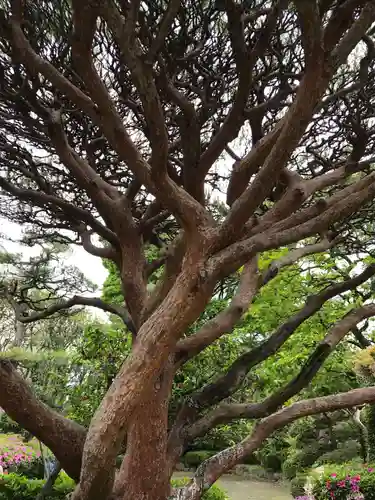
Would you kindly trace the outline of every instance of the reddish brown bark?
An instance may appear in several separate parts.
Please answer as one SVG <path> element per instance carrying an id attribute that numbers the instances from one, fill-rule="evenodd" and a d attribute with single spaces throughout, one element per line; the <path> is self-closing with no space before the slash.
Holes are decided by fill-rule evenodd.
<path id="1" fill-rule="evenodd" d="M 113 491 L 114 497 L 123 500 L 130 498 L 137 500 L 151 499 L 156 500 L 165 500 L 169 493 L 169 484 L 170 478 L 166 464 L 167 459 L 168 411 L 169 398 L 174 371 L 172 362 L 169 367 L 158 379 L 134 413 L 129 426 L 127 441 L 126 454 L 120 470 L 116 477 Z"/>
<path id="2" fill-rule="evenodd" d="M 193 252 L 184 262 L 183 269 L 166 298 L 140 329 L 132 353 L 124 364 L 106 395 L 93 419 L 86 439 L 81 476 L 80 489 L 75 498 L 93 500 L 106 498 L 112 487 L 115 458 L 125 437 L 128 426 L 139 404 L 147 400 L 147 395 L 154 384 L 161 366 L 164 366 L 178 338 L 191 322 L 195 320 L 205 307 L 212 291 L 210 283 L 197 287 L 200 277 L 201 262 L 195 260 L 196 256 Z"/>
<path id="3" fill-rule="evenodd" d="M 113 488 L 115 458 L 126 436 L 127 457 L 115 482 L 115 495 L 133 500 L 165 500 L 169 473 L 184 445 L 183 431 L 212 406 L 233 393 L 247 374 L 245 362 L 257 363 L 276 351 L 300 323 L 320 307 L 320 302 L 307 306 L 258 349 L 239 358 L 227 373 L 202 391 L 202 397 L 192 398 L 198 406 L 184 406 L 169 437 L 171 447 L 167 453 L 167 405 L 171 380 L 158 386 L 158 376 L 167 372 L 169 360 L 177 354 L 177 364 L 191 358 L 234 327 L 262 284 L 267 283 L 281 268 L 302 257 L 338 244 L 324 234 L 375 197 L 375 174 L 368 171 L 372 141 L 367 112 L 357 118 L 367 106 L 354 100 L 347 112 L 338 113 L 342 137 L 335 136 L 327 147 L 315 149 L 305 137 L 317 122 L 326 120 L 324 107 L 364 85 L 372 67 L 375 46 L 369 29 L 375 19 L 374 1 L 321 2 L 296 0 L 287 16 L 283 13 L 290 3 L 280 0 L 270 8 L 248 10 L 242 1 L 225 0 L 212 6 L 171 0 L 168 5 L 135 1 L 124 7 L 124 2 L 75 0 L 65 10 L 62 25 L 74 26 L 63 49 L 57 46 L 55 33 L 43 44 L 43 28 L 33 30 L 34 1 L 13 0 L 11 16 L 1 11 L 2 44 L 1 127 L 0 140 L 5 159 L 1 158 L 0 187 L 11 197 L 31 205 L 39 225 L 48 229 L 67 229 L 79 235 L 85 249 L 95 255 L 112 259 L 120 268 L 127 309 L 95 303 L 123 318 L 135 337 L 134 347 L 95 414 L 85 441 L 80 482 L 74 497 L 81 500 L 107 500 Z M 15 391 L 14 402 L 9 391 L 0 396 L 8 413 L 46 443 L 75 478 L 80 465 L 84 431 L 37 402 L 21 384 L 11 365 L 0 365 Z M 210 184 L 219 156 L 229 149 L 247 118 L 250 122 L 252 147 L 227 175 L 229 211 L 218 223 L 205 204 L 205 188 Z M 218 282 L 244 267 L 241 284 L 229 307 L 191 336 L 185 334 L 203 310 Z M 266 431 L 203 466 L 202 473 L 184 493 L 198 499 L 205 486 L 244 454 L 268 435 Z M 173 220 L 172 243 L 160 260 L 145 266 L 145 243 L 158 223 Z M 258 279 L 255 263 L 258 253 L 319 235 L 321 241 L 297 248 Z M 349 88 L 340 88 L 340 77 L 334 83 L 331 78 L 361 40 L 367 47 Z M 53 165 L 42 164 L 27 148 L 22 155 L 7 137 L 43 148 Z M 165 273 L 154 293 L 147 291 L 147 274 L 165 262 Z M 76 298 L 29 317 L 30 321 L 88 301 Z M 310 380 L 324 356 L 317 353 L 300 380 Z M 148 226 L 146 205 L 152 196 L 160 218 Z M 277 413 L 258 428 L 271 430 L 284 421 Z M 355 397 L 337 400 L 313 408 L 329 408 L 359 400 Z M 106 241 L 103 248 L 95 247 L 91 241 L 92 232 Z M 302 381 L 289 383 L 283 397 L 300 388 Z M 195 46 L 195 24 L 207 30 Z M 283 29 L 285 19 L 293 40 L 289 43 Z M 156 30 L 147 22 L 156 9 Z M 300 145 L 305 154 L 290 162 Z M 249 416 L 242 405 L 233 415 Z M 275 411 L 281 400 L 276 398 L 268 411 Z M 326 123 L 317 136 L 329 136 Z M 308 161 L 319 162 L 309 175 Z M 346 156 L 342 142 L 351 150 Z M 103 62 L 110 55 L 108 68 Z"/>

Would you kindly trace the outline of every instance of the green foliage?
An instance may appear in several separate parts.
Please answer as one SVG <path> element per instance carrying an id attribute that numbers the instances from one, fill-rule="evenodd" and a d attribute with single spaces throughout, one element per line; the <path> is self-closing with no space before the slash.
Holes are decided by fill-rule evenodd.
<path id="1" fill-rule="evenodd" d="M 0 475 L 0 500 L 34 500 L 44 485 L 45 481 L 40 479 L 30 479 L 22 475 L 12 473 L 7 475 Z M 75 484 L 65 473 L 60 473 L 51 493 L 47 496 L 46 500 L 59 499 L 65 499 L 68 494 L 74 489 Z M 228 497 L 222 488 L 214 484 L 209 490 L 204 493 L 202 500 L 228 500 Z M 175 487 L 179 487 L 183 486 L 189 482 L 188 478 L 173 479 L 171 483 Z"/>
<path id="2" fill-rule="evenodd" d="M 369 460 L 374 461 L 375 461 L 375 405 L 369 405 L 368 409 L 367 410 L 367 418 L 368 440 L 368 446 Z"/>
<path id="3" fill-rule="evenodd" d="M 291 480 L 290 485 L 291 493 L 294 498 L 297 497 L 302 496 L 306 493 L 304 487 L 306 483 L 307 476 L 308 475 L 303 473 L 299 473 Z"/>
<path id="4" fill-rule="evenodd" d="M 103 300 L 109 303 L 120 304 L 124 304 L 124 297 L 121 288 L 121 282 L 119 270 L 117 265 L 113 261 L 107 260 L 103 260 L 103 265 L 108 271 L 107 277 L 104 282 L 102 296 Z"/>
<path id="5" fill-rule="evenodd" d="M 332 451 L 327 452 L 320 456 L 316 463 L 317 466 L 330 463 L 341 464 L 346 463 L 354 459 L 359 456 L 360 450 L 360 444 L 354 440 L 350 440 L 339 444 L 341 445 L 338 448 Z"/>
<path id="6" fill-rule="evenodd" d="M 229 498 L 223 489 L 218 486 L 214 484 L 214 485 L 209 488 L 202 496 L 202 500 L 229 500 Z M 171 483 L 173 487 L 181 487 L 189 483 L 189 478 L 182 478 L 180 479 L 174 479 Z"/>
<path id="7" fill-rule="evenodd" d="M 177 373 L 174 381 L 170 407 L 170 419 L 172 420 L 181 400 L 215 378 L 226 370 L 244 350 L 253 348 L 266 338 L 281 324 L 300 309 L 306 297 L 317 292 L 322 288 L 321 279 L 308 271 L 302 273 L 298 264 L 283 270 L 260 291 L 249 311 L 231 334 L 223 337 L 187 363 Z M 352 306 L 347 297 L 330 300 L 320 312 L 301 325 L 293 335 L 277 353 L 253 371 L 235 396 L 236 401 L 259 401 L 278 390 L 297 374 L 303 362 L 307 360 L 312 351 L 327 332 L 328 327 L 344 315 Z M 324 453 L 331 450 L 325 446 L 321 446 L 318 451 L 309 452 L 310 442 L 300 439 L 304 425 L 296 434 L 296 447 L 290 446 L 281 433 L 270 439 L 256 457 L 265 468 L 279 472 L 283 463 L 287 476 L 291 477 L 302 468 L 310 466 Z M 351 368 L 351 361 L 346 345 L 342 344 L 331 356 L 309 387 L 303 391 L 302 396 L 307 397 L 329 394 L 358 387 L 357 379 Z M 252 424 L 244 420 L 217 427 L 191 445 L 194 449 L 219 450 L 237 443 L 251 431 Z M 194 334 L 199 328 L 225 308 L 231 300 L 232 291 L 216 296 L 198 319 L 188 330 L 186 334 Z M 103 289 L 103 298 L 109 302 L 122 303 L 124 299 L 121 289 L 119 271 L 113 263 L 105 262 L 109 274 Z M 105 384 L 95 382 L 96 386 L 88 390 L 88 383 L 84 383 L 81 389 L 76 389 L 78 406 L 82 391 L 86 392 L 82 400 L 83 407 L 89 401 L 90 410 L 77 418 L 77 410 L 73 417 L 86 424 L 99 402 L 104 390 L 97 390 Z M 327 282 L 337 280 L 338 276 L 334 261 L 327 253 L 311 258 L 312 267 L 318 265 Z M 273 261 L 288 253 L 287 248 L 264 253 L 259 260 L 259 267 L 263 272 Z M 123 356 L 114 345 L 111 352 L 116 359 L 115 365 L 119 366 L 118 354 L 122 362 Z M 121 331 L 120 338 L 124 338 L 124 328 L 113 320 L 111 329 Z M 102 349 L 100 335 L 93 340 L 93 348 Z M 152 246 L 147 250 L 157 255 L 157 248 Z M 310 439 L 316 444 L 318 438 L 314 432 Z M 233 281 L 238 282 L 239 273 Z"/>
<path id="8" fill-rule="evenodd" d="M 13 361 L 22 362 L 23 365 L 27 365 L 31 363 L 37 363 L 48 360 L 53 359 L 57 365 L 67 364 L 69 360 L 68 354 L 64 351 L 60 351 L 56 350 L 50 351 L 45 350 L 37 352 L 32 351 L 17 347 L 16 347 L 0 353 L 0 359 L 3 360 L 7 359 Z"/>
<path id="9" fill-rule="evenodd" d="M 266 469 L 275 472 L 280 472 L 284 461 L 286 456 L 286 451 L 288 447 L 288 443 L 285 439 L 285 430 L 276 434 L 272 439 L 268 439 L 263 445 L 256 453 L 256 456 L 260 464 Z"/>
<path id="10" fill-rule="evenodd" d="M 303 470 L 312 466 L 325 450 L 325 444 L 317 442 L 314 447 L 312 443 L 304 448 L 300 449 L 292 449 L 293 451 L 288 455 L 287 459 L 283 462 L 282 466 L 282 470 L 283 474 L 287 479 L 291 479 L 296 476 L 298 472 Z"/>
<path id="11" fill-rule="evenodd" d="M 215 454 L 214 452 L 206 450 L 201 450 L 199 451 L 190 451 L 185 454 L 182 458 L 182 460 L 183 464 L 187 467 L 197 467 L 203 462 L 208 459 Z"/>
<path id="12" fill-rule="evenodd" d="M 314 488 L 314 495 L 317 500 L 324 500 L 330 498 L 337 500 L 347 500 L 351 494 L 362 493 L 364 500 L 375 500 L 375 465 L 358 466 L 351 464 L 336 465 L 336 464 L 325 468 L 323 477 L 315 481 Z"/>
<path id="13" fill-rule="evenodd" d="M 88 425 L 94 413 L 112 381 L 130 350 L 130 338 L 124 334 L 124 330 L 116 329 L 111 325 L 95 324 L 95 323 L 86 327 L 79 344 L 77 347 L 77 354 L 74 361 L 77 367 L 77 383 L 71 385 L 68 390 L 69 405 L 68 406 L 68 416 L 74 420 L 84 425 Z"/>
<path id="14" fill-rule="evenodd" d="M 43 461 L 41 457 L 35 457 L 29 461 L 23 461 L 18 464 L 10 469 L 10 470 L 18 475 L 21 475 L 30 479 L 44 479 L 44 466 Z"/>
<path id="15" fill-rule="evenodd" d="M 22 428 L 19 425 L 19 424 L 14 421 L 4 412 L 0 414 L 0 434 L 11 434 L 9 433 L 19 434 L 22 432 Z"/>
<path id="16" fill-rule="evenodd" d="M 213 429 L 206 435 L 196 440 L 192 445 L 193 448 L 199 450 L 203 449 L 217 451 L 224 449 L 231 446 L 245 438 L 250 432 L 252 427 L 252 423 L 246 420 L 239 420 L 228 424 L 221 425 Z M 254 464 L 254 461 L 250 462 Z"/>
<path id="17" fill-rule="evenodd" d="M 30 479 L 24 476 L 12 473 L 7 475 L 0 475 L 0 500 L 35 500 L 38 494 L 41 490 L 45 482 L 44 480 L 36 479 Z M 57 480 L 50 494 L 46 498 L 46 500 L 59 499 L 65 499 L 68 494 L 74 489 L 74 482 L 64 474 L 61 474 Z"/>

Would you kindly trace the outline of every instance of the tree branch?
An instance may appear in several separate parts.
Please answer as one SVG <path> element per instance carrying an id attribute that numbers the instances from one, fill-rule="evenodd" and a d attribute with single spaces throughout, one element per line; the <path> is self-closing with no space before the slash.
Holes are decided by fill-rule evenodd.
<path id="1" fill-rule="evenodd" d="M 126 309 L 118 305 L 112 304 L 108 304 L 101 299 L 100 298 L 79 296 L 76 295 L 70 299 L 64 301 L 60 301 L 50 306 L 44 310 L 32 313 L 26 316 L 18 316 L 16 319 L 22 323 L 31 323 L 51 316 L 60 311 L 68 309 L 77 305 L 80 305 L 94 307 L 110 313 L 119 316 L 132 334 L 136 335 L 136 329 Z"/>
<path id="2" fill-rule="evenodd" d="M 204 434 L 218 424 L 230 421 L 237 418 L 262 418 L 275 412 L 284 404 L 298 393 L 309 384 L 320 369 L 328 357 L 342 340 L 351 330 L 357 324 L 364 319 L 375 315 L 375 305 L 371 304 L 351 311 L 341 320 L 334 325 L 324 339 L 320 342 L 315 350 L 310 356 L 296 377 L 281 389 L 270 396 L 260 403 L 228 404 L 222 404 L 186 430 L 187 435 L 189 440 L 193 439 Z"/>
<path id="3" fill-rule="evenodd" d="M 281 125 L 275 128 L 273 135 L 278 135 L 273 146 L 262 167 L 252 183 L 240 196 L 232 206 L 222 226 L 222 234 L 224 238 L 228 238 L 228 234 L 232 234 L 235 228 L 241 228 L 264 200 L 271 191 L 290 157 L 290 155 L 297 145 L 313 115 L 315 108 L 325 91 L 332 73 L 325 71 L 324 56 L 320 37 L 315 36 L 313 47 L 314 64 L 309 55 L 309 63 L 306 68 L 304 76 L 297 91 L 296 97 Z M 282 126 L 279 136 L 277 130 Z"/>
<path id="4" fill-rule="evenodd" d="M 214 136 L 210 144 L 202 156 L 199 165 L 199 183 L 203 181 L 209 169 L 218 158 L 228 144 L 237 136 L 238 132 L 244 121 L 246 105 L 252 81 L 252 68 L 265 49 L 279 17 L 286 4 L 283 0 L 278 1 L 272 10 L 267 13 L 267 17 L 258 39 L 250 53 L 245 41 L 243 26 L 242 11 L 239 5 L 232 0 L 227 0 L 225 3 L 228 20 L 228 28 L 236 63 L 237 73 L 239 78 L 237 90 L 233 106 L 222 126 Z"/>
<path id="5" fill-rule="evenodd" d="M 112 32 L 128 65 L 142 102 L 149 130 L 152 153 L 150 162 L 151 166 L 150 179 L 153 185 L 150 190 L 160 202 L 169 209 L 178 219 L 181 225 L 191 233 L 195 233 L 199 228 L 212 224 L 209 215 L 200 203 L 175 183 L 170 177 L 167 170 L 168 160 L 168 137 L 165 124 L 165 119 L 159 95 L 154 80 L 152 68 L 142 57 L 142 51 L 138 39 L 131 40 L 126 29 L 126 24 L 117 8 L 111 0 L 107 0 L 101 8 L 101 12 Z"/>
<path id="6" fill-rule="evenodd" d="M 103 259 L 109 259 L 114 261 L 118 261 L 118 255 L 114 247 L 98 247 L 93 244 L 91 240 L 91 237 L 94 231 L 79 228 L 78 231 L 81 237 L 82 245 L 85 250 L 92 255 L 99 257 Z"/>
<path id="7" fill-rule="evenodd" d="M 161 49 L 168 34 L 172 26 L 172 24 L 180 8 L 181 0 L 170 0 L 166 11 L 163 17 L 158 31 L 153 40 L 150 48 L 148 53 L 146 57 L 148 62 L 151 64 L 154 60 Z"/>
<path id="8" fill-rule="evenodd" d="M 298 142 L 306 127 L 328 84 L 330 78 L 338 67 L 344 62 L 351 51 L 364 35 L 375 19 L 375 11 L 374 6 L 371 2 L 366 4 L 358 20 L 354 22 L 351 28 L 330 56 L 330 67 L 327 71 L 327 63 L 322 60 L 321 40 L 315 33 L 315 50 L 308 42 L 308 51 L 316 50 L 316 55 L 307 58 L 311 61 L 297 92 L 296 98 L 285 117 L 277 125 L 272 132 L 256 145 L 246 158 L 238 164 L 233 171 L 228 189 L 228 202 L 231 206 L 237 198 L 237 202 L 230 212 L 223 231 L 227 231 L 231 225 L 235 226 L 238 221 L 240 227 L 252 214 L 255 209 L 271 190 L 281 170 L 289 158 L 290 153 Z M 263 161 L 265 162 L 261 170 L 250 186 L 244 191 L 242 186 L 246 186 L 252 174 L 256 172 Z M 338 23 L 337 31 L 340 37 L 348 24 Z M 310 94 L 311 79 L 315 79 L 317 84 Z M 305 2 L 308 9 L 313 9 L 314 2 Z M 288 131 L 289 127 L 293 127 L 294 140 Z M 320 69 L 313 64 L 320 60 Z M 273 173 L 271 178 L 266 174 L 268 170 Z M 293 126 L 303 117 L 298 127 Z M 279 152 L 285 154 L 285 158 L 276 153 Z M 309 24 L 306 20 L 304 23 L 308 29 Z M 355 7 L 351 4 L 351 13 Z M 308 39 L 307 32 L 303 38 Z"/>
<path id="9" fill-rule="evenodd" d="M 278 274 L 281 269 L 296 262 L 300 259 L 306 256 L 326 251 L 337 243 L 337 239 L 330 240 L 326 238 L 320 242 L 294 249 L 284 256 L 277 260 L 273 261 L 261 277 L 258 274 L 257 268 L 254 267 L 255 259 L 245 266 L 241 279 L 239 287 L 228 308 L 221 312 L 211 320 L 206 323 L 200 330 L 193 335 L 179 341 L 176 348 L 178 355 L 181 356 L 180 362 L 184 362 L 194 356 L 223 335 L 231 332 L 234 327 L 248 308 L 259 289 L 266 284 Z"/>
<path id="10" fill-rule="evenodd" d="M 302 258 L 307 256 L 316 254 L 324 252 L 328 250 L 334 246 L 339 240 L 338 238 L 332 239 L 325 238 L 320 241 L 316 243 L 310 245 L 306 245 L 295 249 L 290 251 L 284 256 L 272 262 L 264 273 L 263 272 L 262 281 L 263 285 L 267 284 L 267 283 L 277 275 L 281 269 L 295 263 Z"/>
<path id="11" fill-rule="evenodd" d="M 261 227 L 255 229 L 261 229 L 262 233 L 242 240 L 230 246 L 215 255 L 209 260 L 208 271 L 209 276 L 218 274 L 221 278 L 233 272 L 256 253 L 296 242 L 313 235 L 327 230 L 330 225 L 347 217 L 364 205 L 375 196 L 375 174 L 369 174 L 362 179 L 333 195 L 326 201 L 321 199 L 314 205 L 292 215 L 286 219 L 275 224 L 270 223 L 269 230 Z"/>
<path id="12" fill-rule="evenodd" d="M 89 163 L 82 158 L 72 149 L 67 140 L 61 120 L 61 111 L 52 110 L 50 113 L 50 118 L 47 124 L 50 138 L 61 161 L 69 170 L 76 179 L 78 184 L 84 189 L 98 210 L 99 213 L 110 226 L 114 226 L 113 213 L 113 201 L 118 200 L 121 196 L 120 192 L 101 178 L 89 164 Z"/>
<path id="13" fill-rule="evenodd" d="M 0 361 L 0 405 L 10 417 L 47 446 L 57 458 L 66 472 L 75 480 L 79 480 L 83 448 L 86 435 L 86 429 L 55 412 L 37 399 L 26 382 L 17 371 L 10 361 Z"/>
<path id="14" fill-rule="evenodd" d="M 247 310 L 254 297 L 259 287 L 259 277 L 258 272 L 257 259 L 253 258 L 250 262 L 245 265 L 241 275 L 240 283 L 236 292 L 227 308 L 205 324 L 197 333 L 179 341 L 176 347 L 178 354 L 185 360 L 192 357 L 226 333 L 229 333 Z"/>
<path id="15" fill-rule="evenodd" d="M 61 218 L 61 214 L 55 209 L 58 208 L 67 216 L 68 220 L 73 221 L 73 227 L 79 222 L 84 222 L 107 241 L 118 247 L 119 243 L 117 237 L 113 232 L 103 225 L 87 211 L 75 206 L 68 202 L 55 196 L 44 193 L 41 191 L 36 191 L 29 189 L 25 189 L 19 188 L 13 185 L 4 178 L 0 176 L 0 187 L 12 195 L 23 201 L 31 202 L 44 209 L 47 204 L 55 213 L 57 217 Z"/>
<path id="16" fill-rule="evenodd" d="M 181 499 L 198 500 L 203 492 L 207 490 L 222 474 L 231 469 L 239 462 L 259 448 L 261 445 L 272 433 L 298 419 L 306 416 L 335 411 L 339 409 L 344 409 L 362 405 L 368 403 L 373 403 L 375 400 L 375 387 L 357 389 L 339 394 L 305 400 L 293 404 L 263 419 L 256 426 L 252 434 L 236 445 L 219 453 L 199 466 L 191 483 L 181 490 L 181 494 L 176 493 L 175 499 Z"/>
<path id="17" fill-rule="evenodd" d="M 176 419 L 175 425 L 171 432 L 171 441 L 175 440 L 185 427 L 196 421 L 201 411 L 223 400 L 238 390 L 250 370 L 277 352 L 301 324 L 318 311 L 330 299 L 360 285 L 375 275 L 375 264 L 370 266 L 358 276 L 330 286 L 319 293 L 310 297 L 306 301 L 305 306 L 278 328 L 270 337 L 255 348 L 241 355 L 231 366 L 226 373 L 213 382 L 207 385 L 200 391 L 190 396 L 186 403 L 182 406 Z M 216 416 L 221 417 L 221 410 L 217 410 Z"/>

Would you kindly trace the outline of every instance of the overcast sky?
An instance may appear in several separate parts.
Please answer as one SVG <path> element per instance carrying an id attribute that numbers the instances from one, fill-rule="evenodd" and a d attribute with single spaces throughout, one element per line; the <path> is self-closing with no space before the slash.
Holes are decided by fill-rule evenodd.
<path id="1" fill-rule="evenodd" d="M 67 256 L 66 261 L 69 265 L 74 265 L 84 273 L 89 279 L 100 287 L 101 287 L 106 277 L 107 272 L 103 266 L 100 258 L 95 257 L 88 253 L 80 247 L 72 244 L 71 251 Z M 37 254 L 40 249 L 38 246 L 31 248 L 14 243 L 1 238 L 0 243 L 4 248 L 10 252 L 17 253 L 21 253 L 27 257 Z M 5 219 L 0 218 L 0 233 L 13 240 L 16 240 L 20 238 L 22 233 L 22 228 L 17 224 L 12 223 Z"/>

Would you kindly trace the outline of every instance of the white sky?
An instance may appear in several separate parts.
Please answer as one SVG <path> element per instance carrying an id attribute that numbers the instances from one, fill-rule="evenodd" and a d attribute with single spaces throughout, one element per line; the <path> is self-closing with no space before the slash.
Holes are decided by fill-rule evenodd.
<path id="1" fill-rule="evenodd" d="M 103 266 L 100 258 L 93 256 L 77 245 L 71 245 L 71 251 L 67 256 L 66 261 L 68 265 L 76 266 L 80 271 L 84 273 L 86 277 L 101 288 L 107 275 L 107 271 Z M 27 257 L 39 253 L 40 249 L 37 245 L 33 248 L 26 247 L 16 243 L 15 243 L 0 238 L 0 245 L 10 252 L 15 253 L 21 253 Z M 10 238 L 16 240 L 20 238 L 22 233 L 22 229 L 20 225 L 11 222 L 0 217 L 0 233 L 1 233 Z M 95 292 L 95 295 L 100 294 L 100 290 Z"/>

